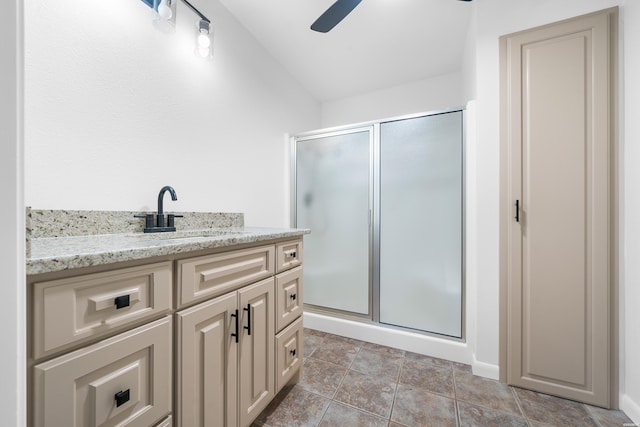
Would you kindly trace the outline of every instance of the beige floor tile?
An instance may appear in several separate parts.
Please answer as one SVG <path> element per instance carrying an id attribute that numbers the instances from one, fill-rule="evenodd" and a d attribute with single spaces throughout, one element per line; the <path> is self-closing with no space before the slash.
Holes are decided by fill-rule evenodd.
<path id="1" fill-rule="evenodd" d="M 390 414 L 396 387 L 396 383 L 390 380 L 360 373 L 350 370 L 343 380 L 334 398 L 338 401 L 368 412 L 387 418 Z"/>
<path id="2" fill-rule="evenodd" d="M 426 391 L 415 387 L 399 384 L 396 394 L 391 417 L 391 421 L 413 427 L 431 426 L 436 427 L 455 427 L 457 423 L 455 404 L 454 400 L 435 394 Z"/>
<path id="3" fill-rule="evenodd" d="M 405 352 L 405 357 L 406 359 L 423 363 L 427 363 L 433 365 L 444 367 L 451 367 L 451 362 L 447 360 L 433 357 L 416 353 L 410 352 Z"/>
<path id="4" fill-rule="evenodd" d="M 342 366 L 349 367 L 355 358 L 360 346 L 347 341 L 325 337 L 322 344 L 314 351 L 310 357 L 322 360 Z"/>
<path id="5" fill-rule="evenodd" d="M 303 334 L 303 341 L 304 357 L 310 357 L 317 348 L 322 346 L 324 338 L 320 336 L 316 335 Z"/>
<path id="6" fill-rule="evenodd" d="M 514 395 L 510 387 L 504 383 L 463 372 L 455 371 L 454 374 L 456 397 L 459 400 L 506 412 L 510 412 L 522 416 Z"/>
<path id="7" fill-rule="evenodd" d="M 268 406 L 258 417 L 254 424 L 259 426 L 274 427 L 314 427 L 318 425 L 330 403 L 330 399 L 325 398 L 316 394 L 308 392 L 296 386 L 285 388 Z"/>
<path id="8" fill-rule="evenodd" d="M 503 412 L 488 408 L 458 401 L 458 408 L 461 427 L 528 427 L 528 423 L 523 417 L 510 413 Z"/>
<path id="9" fill-rule="evenodd" d="M 596 420 L 602 427 L 622 427 L 624 424 L 633 425 L 633 421 L 623 412 L 618 410 L 609 410 L 601 408 L 588 405 L 584 405 L 587 410 L 590 414 L 592 418 Z"/>
<path id="10" fill-rule="evenodd" d="M 417 362 L 405 359 L 402 368 L 400 378 L 400 383 L 417 387 L 422 388 L 428 391 L 444 395 L 448 397 L 454 397 L 453 375 L 451 366 L 441 366 Z"/>
<path id="11" fill-rule="evenodd" d="M 336 427 L 341 426 L 348 427 L 387 427 L 388 422 L 387 419 L 381 418 L 346 405 L 341 404 L 336 402 L 332 402 L 326 412 L 320 424 L 320 427 Z"/>
<path id="12" fill-rule="evenodd" d="M 349 369 L 367 374 L 377 376 L 388 378 L 397 382 L 401 366 L 403 361 L 402 356 L 393 355 L 382 352 L 373 351 L 363 347 L 359 351 Z"/>
<path id="13" fill-rule="evenodd" d="M 518 388 L 514 388 L 524 414 L 527 419 L 534 421 L 540 422 L 554 426 L 559 425 L 566 427 L 597 427 L 597 425 L 590 416 L 584 405 L 579 403 L 544 394 Z"/>
<path id="14" fill-rule="evenodd" d="M 388 355 L 400 357 L 404 357 L 405 351 L 398 349 L 368 342 L 364 342 L 361 348 L 364 348 L 375 351 L 387 354 Z"/>
<path id="15" fill-rule="evenodd" d="M 341 382 L 347 372 L 347 368 L 342 366 L 316 359 L 308 358 L 304 362 L 302 378 L 297 386 L 307 391 L 321 395 L 328 398 L 332 398 Z"/>

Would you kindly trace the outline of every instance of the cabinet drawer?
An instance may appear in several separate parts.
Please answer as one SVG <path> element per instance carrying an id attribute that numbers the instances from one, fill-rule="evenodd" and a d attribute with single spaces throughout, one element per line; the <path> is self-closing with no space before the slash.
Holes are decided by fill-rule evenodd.
<path id="1" fill-rule="evenodd" d="M 48 355 L 90 338 L 103 336 L 111 331 L 169 310 L 172 304 L 172 271 L 170 261 L 155 264 L 38 283 L 33 284 L 33 351 L 35 359 Z"/>
<path id="2" fill-rule="evenodd" d="M 285 327 L 303 313 L 303 275 L 302 267 L 298 267 L 294 269 L 280 274 L 276 276 L 276 330 L 279 331 Z"/>
<path id="3" fill-rule="evenodd" d="M 276 336 L 276 393 L 278 393 L 291 379 L 302 366 L 303 354 L 303 327 L 302 318 L 299 318 L 283 331 Z"/>
<path id="4" fill-rule="evenodd" d="M 277 266 L 276 268 L 278 273 L 302 264 L 303 248 L 303 243 L 302 239 L 298 239 L 298 240 L 277 244 L 276 248 L 277 258 Z"/>
<path id="5" fill-rule="evenodd" d="M 223 294 L 266 277 L 273 275 L 275 264 L 275 249 L 272 245 L 189 259 L 178 261 L 178 302 L 179 308 L 187 304 Z"/>
<path id="6" fill-rule="evenodd" d="M 132 426 L 149 426 L 156 423 L 171 412 L 171 379 L 172 331 L 170 317 L 159 320 L 41 364 L 34 367 L 34 425 L 38 427 L 123 425 Z"/>

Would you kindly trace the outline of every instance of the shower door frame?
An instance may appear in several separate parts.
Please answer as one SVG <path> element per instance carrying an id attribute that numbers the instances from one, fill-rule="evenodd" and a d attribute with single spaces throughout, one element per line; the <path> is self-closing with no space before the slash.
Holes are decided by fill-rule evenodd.
<path id="1" fill-rule="evenodd" d="M 291 138 L 291 223 L 295 228 L 297 224 L 297 142 L 364 132 L 369 132 L 369 172 L 368 201 L 368 288 L 367 314 L 363 314 L 344 310 L 305 303 L 303 308 L 320 313 L 330 313 L 343 318 L 350 318 L 362 321 L 370 320 L 372 316 L 372 311 L 375 304 L 372 291 L 373 285 L 373 269 L 374 265 L 373 242 L 373 228 L 374 224 L 373 219 L 373 209 L 374 193 L 373 182 L 374 178 L 373 174 L 374 168 L 374 142 L 376 138 L 374 134 L 375 130 L 373 124 L 364 124 L 360 125 L 356 124 L 338 128 L 319 130 L 297 135 Z"/>
<path id="2" fill-rule="evenodd" d="M 461 107 L 412 114 L 306 132 L 290 137 L 291 170 L 290 179 L 290 222 L 292 227 L 297 227 L 297 158 L 297 142 L 370 130 L 369 213 L 369 313 L 365 315 L 347 311 L 304 303 L 304 309 L 311 312 L 330 315 L 344 319 L 374 324 L 381 327 L 417 333 L 462 343 L 466 342 L 466 184 L 466 109 Z M 445 114 L 459 112 L 462 116 L 461 143 L 461 287 L 461 338 L 402 326 L 380 322 L 380 248 L 381 220 L 380 216 L 381 204 L 381 149 L 380 124 Z"/>

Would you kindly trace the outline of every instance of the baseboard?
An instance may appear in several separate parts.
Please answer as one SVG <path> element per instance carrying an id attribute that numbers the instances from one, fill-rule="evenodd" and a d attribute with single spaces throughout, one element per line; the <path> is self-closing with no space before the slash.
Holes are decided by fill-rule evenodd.
<path id="1" fill-rule="evenodd" d="M 499 365 L 490 364 L 478 361 L 477 361 L 474 356 L 474 360 L 472 364 L 472 371 L 474 375 L 481 376 L 490 379 L 499 380 Z"/>
<path id="2" fill-rule="evenodd" d="M 640 404 L 631 399 L 627 394 L 622 394 L 620 401 L 620 408 L 636 425 L 636 426 L 640 425 Z"/>
<path id="3" fill-rule="evenodd" d="M 400 329 L 392 328 L 381 325 L 343 319 L 311 312 L 304 312 L 303 322 L 305 327 L 347 337 L 401 349 L 407 351 L 467 364 L 471 364 L 473 360 L 469 347 L 467 343 L 417 333 Z"/>

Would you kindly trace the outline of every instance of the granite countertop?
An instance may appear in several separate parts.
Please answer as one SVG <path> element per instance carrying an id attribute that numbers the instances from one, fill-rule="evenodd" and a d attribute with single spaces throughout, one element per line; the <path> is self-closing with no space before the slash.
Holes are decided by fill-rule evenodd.
<path id="1" fill-rule="evenodd" d="M 90 211 L 36 210 L 28 207 L 26 230 L 27 241 L 26 274 L 31 275 L 156 257 L 272 240 L 298 237 L 311 232 L 307 229 L 244 227 L 244 214 L 232 213 L 212 213 L 190 212 L 184 213 L 178 232 L 142 233 L 143 222 L 133 217 L 141 212 L 119 211 Z"/>
<path id="2" fill-rule="evenodd" d="M 137 260 L 154 257 L 230 246 L 299 236 L 310 233 L 309 229 L 264 228 L 256 227 L 192 230 L 153 234 L 133 233 L 37 238 L 31 240 L 31 253 L 26 262 L 26 271 L 29 275 L 126 261 Z"/>

